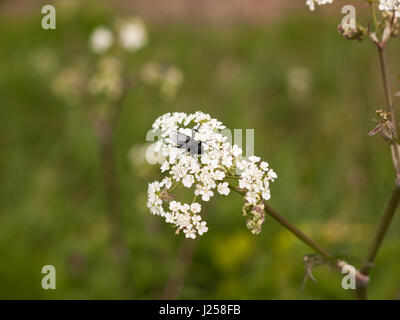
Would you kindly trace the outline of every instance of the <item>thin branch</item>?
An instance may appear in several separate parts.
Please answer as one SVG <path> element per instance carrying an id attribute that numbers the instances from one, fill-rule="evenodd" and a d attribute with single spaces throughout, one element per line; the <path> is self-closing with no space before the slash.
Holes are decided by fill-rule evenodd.
<path id="1" fill-rule="evenodd" d="M 399 203 L 400 199 L 400 184 L 397 178 L 390 198 L 380 222 L 374 238 L 372 241 L 362 267 L 360 271 L 363 275 L 368 276 L 376 256 L 381 246 L 383 240 L 386 234 L 394 215 Z M 367 299 L 367 286 L 365 285 L 357 288 L 357 294 L 360 299 Z"/>
<path id="2" fill-rule="evenodd" d="M 193 260 L 193 256 L 198 244 L 197 238 L 195 241 L 183 241 L 179 249 L 176 259 L 176 265 L 171 272 L 167 281 L 160 296 L 160 299 L 173 300 L 178 299 L 183 288 L 185 280 L 188 270 L 189 270 Z"/>
<path id="3" fill-rule="evenodd" d="M 333 255 L 331 254 L 325 249 L 320 245 L 314 241 L 305 234 L 299 229 L 290 223 L 287 219 L 280 215 L 271 207 L 264 200 L 265 209 L 267 213 L 279 223 L 287 229 L 299 239 L 317 252 L 321 254 L 327 258 L 333 258 Z"/>
<path id="4" fill-rule="evenodd" d="M 395 112 L 389 83 L 388 79 L 387 68 L 385 53 L 385 43 L 377 44 L 379 56 L 380 67 L 381 75 L 387 106 L 388 111 L 390 111 L 391 117 L 391 123 L 397 134 L 398 128 L 396 120 Z M 393 141 L 391 145 L 391 151 L 393 164 L 396 171 L 397 179 L 400 179 L 400 147 L 397 142 Z M 370 2 L 371 14 L 377 34 L 379 30 L 377 26 L 377 19 L 375 7 L 374 3 Z"/>
<path id="5" fill-rule="evenodd" d="M 374 1 L 370 0 L 368 0 L 368 2 L 372 19 L 373 21 L 374 28 L 376 33 L 379 38 L 381 37 L 379 28 L 378 27 L 376 12 L 376 7 L 375 9 Z"/>
<path id="6" fill-rule="evenodd" d="M 391 113 L 391 118 L 395 128 L 397 131 L 397 124 L 395 118 L 395 111 L 393 107 L 393 101 L 389 84 L 388 80 L 387 71 L 386 60 L 384 51 L 385 47 L 378 47 L 380 66 L 380 67 L 382 78 L 385 94 L 387 104 L 388 108 Z"/>
<path id="7" fill-rule="evenodd" d="M 396 180 L 391 196 L 387 205 L 385 209 L 384 215 L 383 215 L 378 227 L 375 237 L 372 242 L 370 247 L 364 264 L 360 271 L 367 276 L 371 266 L 381 245 L 383 239 L 387 231 L 391 221 L 399 203 L 400 199 L 400 185 L 399 180 Z"/>
<path id="8" fill-rule="evenodd" d="M 275 220 L 294 235 L 300 240 L 314 250 L 322 255 L 329 260 L 334 260 L 334 256 L 328 251 L 309 237 L 299 229 L 282 216 L 276 211 L 268 205 L 266 201 L 263 201 L 265 207 L 265 211 Z M 357 286 L 366 286 L 369 280 L 368 276 L 363 275 L 359 270 L 356 270 L 356 278 Z M 335 264 L 340 273 L 344 266 L 349 265 L 348 263 L 342 260 L 336 260 Z M 229 183 L 229 188 L 234 191 L 242 195 L 245 194 Z"/>
<path id="9" fill-rule="evenodd" d="M 360 271 L 364 276 L 368 276 L 376 256 L 382 244 L 384 238 L 388 230 L 400 200 L 400 185 L 399 181 L 400 177 L 400 153 L 399 144 L 394 141 L 391 145 L 392 160 L 396 171 L 397 176 L 392 193 L 383 215 L 380 220 L 375 236 L 371 243 L 363 265 Z M 393 101 L 389 84 L 387 72 L 387 68 L 385 54 L 385 43 L 377 44 L 377 46 L 379 55 L 380 67 L 385 96 L 386 98 L 387 107 L 391 114 L 391 122 L 396 132 L 398 132 Z M 368 281 L 365 285 L 357 286 L 357 295 L 359 299 L 367 299 L 367 289 Z M 370 2 L 371 13 L 375 26 L 376 32 L 378 32 L 376 19 L 375 5 Z"/>
<path id="10" fill-rule="evenodd" d="M 332 258 L 334 256 L 325 249 L 317 243 L 310 238 L 299 229 L 293 225 L 285 218 L 277 213 L 273 208 L 268 205 L 266 201 L 264 201 L 265 209 L 268 214 L 284 227 L 287 229 L 299 239 L 317 252 L 328 258 Z M 237 190 L 237 188 L 229 184 L 229 188 L 234 191 L 242 195 L 245 194 L 241 191 Z"/>
<path id="11" fill-rule="evenodd" d="M 127 252 L 126 246 L 124 242 L 121 234 L 122 220 L 121 203 L 119 186 L 117 169 L 115 161 L 114 138 L 113 128 L 109 118 L 95 114 L 93 122 L 94 121 L 95 132 L 98 139 L 102 173 L 103 175 L 106 202 L 109 219 L 111 226 L 111 239 L 113 254 L 119 260 L 125 256 Z"/>

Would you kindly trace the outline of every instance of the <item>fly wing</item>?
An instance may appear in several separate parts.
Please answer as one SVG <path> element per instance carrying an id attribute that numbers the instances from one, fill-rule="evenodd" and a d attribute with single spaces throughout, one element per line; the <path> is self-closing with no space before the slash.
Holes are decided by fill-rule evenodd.
<path id="1" fill-rule="evenodd" d="M 172 141 L 174 143 L 178 146 L 182 146 L 189 142 L 191 138 L 185 134 L 176 131 L 172 131 L 169 136 L 169 137 Z"/>

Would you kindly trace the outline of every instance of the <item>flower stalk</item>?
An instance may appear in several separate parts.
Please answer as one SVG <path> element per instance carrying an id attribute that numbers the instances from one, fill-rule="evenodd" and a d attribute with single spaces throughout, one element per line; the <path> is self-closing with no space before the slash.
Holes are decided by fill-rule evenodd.
<path id="1" fill-rule="evenodd" d="M 360 271 L 362 275 L 368 276 L 376 256 L 381 246 L 383 240 L 386 234 L 394 215 L 399 203 L 400 199 L 400 184 L 397 178 L 390 198 L 383 215 L 381 219 L 377 230 L 375 236 L 372 241 L 362 267 Z M 367 285 L 357 287 L 357 296 L 361 299 L 367 299 Z"/>
<path id="2" fill-rule="evenodd" d="M 265 210 L 268 214 L 270 216 L 282 226 L 304 243 L 315 251 L 323 256 L 328 260 L 333 260 L 336 269 L 340 272 L 346 265 L 350 265 L 345 261 L 340 259 L 336 260 L 332 254 L 319 244 L 313 240 L 298 228 L 291 223 L 284 217 L 281 215 L 264 201 Z M 369 278 L 358 270 L 356 270 L 356 279 L 357 287 L 366 287 L 366 285 L 369 281 Z M 244 193 L 236 188 L 236 187 L 230 184 L 229 187 L 232 190 L 244 196 Z M 399 199 L 400 197 L 400 190 L 399 192 Z"/>
<path id="3" fill-rule="evenodd" d="M 396 178 L 394 187 L 391 196 L 379 223 L 375 236 L 372 241 L 362 267 L 360 271 L 363 276 L 368 276 L 376 256 L 381 246 L 383 240 L 388 230 L 400 200 L 400 147 L 396 140 L 391 142 L 391 151 L 394 167 L 396 171 Z M 379 60 L 381 75 L 387 107 L 391 115 L 391 124 L 397 134 L 398 127 L 396 122 L 395 111 L 388 79 L 386 58 L 385 57 L 385 48 L 387 39 L 382 39 L 380 43 L 376 43 L 378 50 Z M 357 295 L 359 299 L 367 299 L 367 282 L 365 285 L 357 286 Z M 378 33 L 375 5 L 370 0 L 369 4 L 371 9 L 371 13 L 376 32 Z"/>

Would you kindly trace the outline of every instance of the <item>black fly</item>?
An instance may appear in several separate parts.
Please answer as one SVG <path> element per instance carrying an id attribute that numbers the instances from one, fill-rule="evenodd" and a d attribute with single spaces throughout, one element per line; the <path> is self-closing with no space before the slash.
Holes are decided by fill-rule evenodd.
<path id="1" fill-rule="evenodd" d="M 193 156 L 198 155 L 202 155 L 204 150 L 201 141 L 196 141 L 194 138 L 194 133 L 199 131 L 195 130 L 197 129 L 192 129 L 192 133 L 191 137 L 185 134 L 175 131 L 173 132 L 174 136 L 170 138 L 176 143 L 176 147 L 179 148 L 183 149 L 187 151 Z"/>

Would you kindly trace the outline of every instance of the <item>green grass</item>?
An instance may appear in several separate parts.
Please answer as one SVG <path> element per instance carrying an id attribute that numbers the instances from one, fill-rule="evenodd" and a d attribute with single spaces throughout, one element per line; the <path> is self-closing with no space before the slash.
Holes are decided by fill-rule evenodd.
<path id="1" fill-rule="evenodd" d="M 121 261 L 114 261 L 110 244 L 110 223 L 108 218 L 97 142 L 86 112 L 87 105 L 71 106 L 52 94 L 50 87 L 55 72 L 72 61 L 75 54 L 87 50 L 86 39 L 95 24 L 109 22 L 112 17 L 100 10 L 83 11 L 70 20 L 59 18 L 56 31 L 41 31 L 37 16 L 30 19 L 0 18 L 0 88 L 1 106 L 0 129 L 0 273 L 0 298 L 158 298 L 171 271 L 178 268 L 176 257 L 181 244 L 187 240 L 173 234 L 173 230 L 160 219 L 151 215 L 145 206 L 147 183 L 158 176 L 157 169 L 133 168 L 127 156 L 132 145 L 145 143 L 145 136 L 157 116 L 170 111 L 204 111 L 221 120 L 230 128 L 255 128 L 255 152 L 267 160 L 280 177 L 272 186 L 271 205 L 331 251 L 349 256 L 349 261 L 357 265 L 362 260 L 392 187 L 394 176 L 388 145 L 380 138 L 366 135 L 374 127 L 375 110 L 384 103 L 375 48 L 368 42 L 356 43 L 340 38 L 335 29 L 338 21 L 310 15 L 291 16 L 275 24 L 222 26 L 194 25 L 149 25 L 150 45 L 132 56 L 128 66 L 134 70 L 147 61 L 158 61 L 178 66 L 184 73 L 185 81 L 173 103 L 165 102 L 154 88 L 140 84 L 128 93 L 116 134 L 116 156 L 123 208 L 123 227 L 120 231 L 130 253 Z M 233 194 L 229 198 L 217 197 L 206 206 L 209 232 L 200 239 L 179 297 L 187 299 L 209 298 L 280 299 L 353 298 L 353 293 L 340 289 L 341 276 L 322 267 L 315 270 L 316 284 L 309 281 L 304 291 L 300 291 L 304 271 L 303 256 L 313 252 L 271 219 L 267 220 L 259 237 L 251 235 L 241 214 L 241 197 Z M 370 294 L 373 299 L 399 298 L 400 288 L 397 280 L 400 261 L 399 218 L 395 217 L 371 275 Z M 288 86 L 287 73 L 298 66 L 309 70 L 311 86 L 304 96 L 292 95 Z M 47 292 L 41 288 L 41 267 L 50 263 L 57 268 L 57 290 Z M 33 56 L 45 49 L 55 58 L 54 68 L 40 73 L 32 64 Z M 390 79 L 394 82 L 400 70 L 398 54 L 400 48 L 398 39 L 389 44 Z"/>

